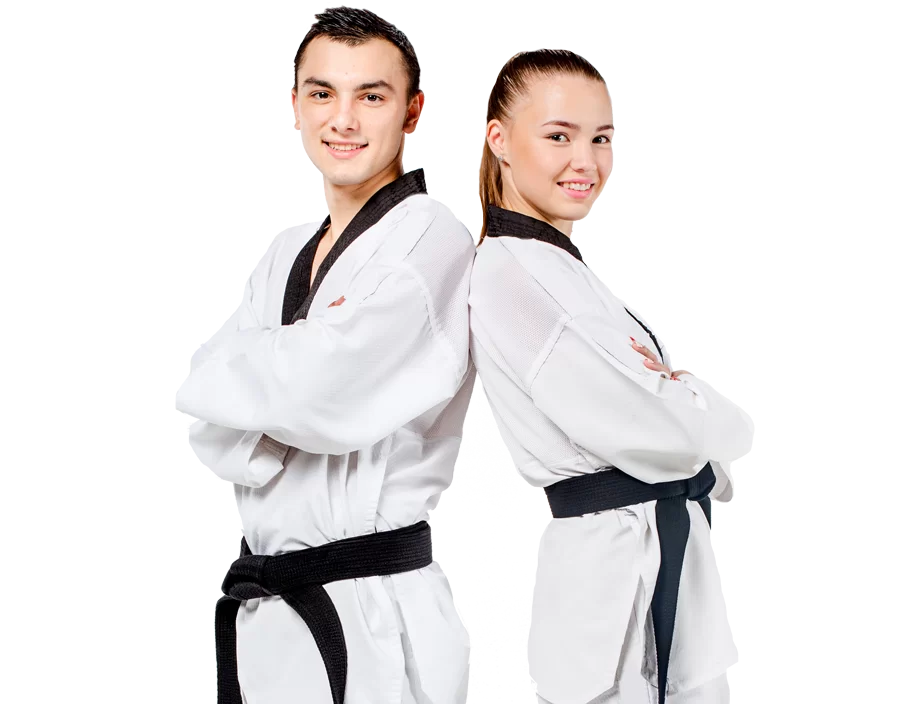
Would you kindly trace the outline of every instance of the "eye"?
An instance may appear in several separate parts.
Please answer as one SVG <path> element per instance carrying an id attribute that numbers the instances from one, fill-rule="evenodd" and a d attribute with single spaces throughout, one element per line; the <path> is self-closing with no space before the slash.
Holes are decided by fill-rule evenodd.
<path id="1" fill-rule="evenodd" d="M 593 142 L 600 144 L 606 144 L 611 143 L 611 139 L 604 135 L 599 135 L 594 138 Z M 604 141 L 597 141 L 602 140 Z"/>
<path id="2" fill-rule="evenodd" d="M 567 135 L 558 133 L 558 134 L 549 135 L 549 139 L 558 143 L 565 143 L 569 141 Z"/>
<path id="3" fill-rule="evenodd" d="M 310 93 L 311 97 L 316 98 L 320 100 L 325 100 L 330 97 L 329 93 L 325 91 L 317 91 Z"/>
<path id="4" fill-rule="evenodd" d="M 364 97 L 366 98 L 364 99 L 372 103 L 379 103 L 384 101 L 383 97 L 379 95 L 375 94 L 370 94 Z"/>

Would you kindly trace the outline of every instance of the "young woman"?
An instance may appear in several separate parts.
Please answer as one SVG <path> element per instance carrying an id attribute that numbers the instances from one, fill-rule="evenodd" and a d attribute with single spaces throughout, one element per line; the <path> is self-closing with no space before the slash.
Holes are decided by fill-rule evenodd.
<path id="1" fill-rule="evenodd" d="M 586 60 L 570 52 L 544 50 L 517 54 L 503 68 L 490 95 L 480 185 L 485 220 L 472 275 L 470 299 L 473 356 L 502 435 L 522 476 L 531 484 L 545 488 L 553 517 L 541 541 L 529 645 L 530 668 L 540 701 L 561 704 L 657 701 L 715 703 L 729 701 L 725 670 L 737 660 L 709 536 L 710 498 L 729 501 L 732 491 L 728 463 L 749 452 L 754 429 L 747 414 L 687 370 L 674 370 L 662 343 L 637 313 L 614 296 L 587 266 L 570 238 L 573 222 L 586 217 L 612 170 L 612 107 L 604 80 Z"/>

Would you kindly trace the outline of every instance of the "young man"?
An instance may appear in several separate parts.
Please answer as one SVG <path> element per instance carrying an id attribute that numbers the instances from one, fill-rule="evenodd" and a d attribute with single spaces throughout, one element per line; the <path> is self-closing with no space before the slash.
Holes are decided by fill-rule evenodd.
<path id="1" fill-rule="evenodd" d="M 369 11 L 339 7 L 320 14 L 296 53 L 292 105 L 306 154 L 323 175 L 329 215 L 324 221 L 287 229 L 277 236 L 247 282 L 240 308 L 193 357 L 191 373 L 177 394 L 177 409 L 199 419 L 190 429 L 190 443 L 201 461 L 234 485 L 244 533 L 241 555 L 225 578 L 216 618 L 219 703 L 278 704 L 461 704 L 467 696 L 468 636 L 455 611 L 446 578 L 432 560 L 427 515 L 450 482 L 475 375 L 468 356 L 467 294 L 474 247 L 469 233 L 448 209 L 427 196 L 422 170 L 402 173 L 403 136 L 415 130 L 424 102 L 415 52 L 404 34 Z"/>

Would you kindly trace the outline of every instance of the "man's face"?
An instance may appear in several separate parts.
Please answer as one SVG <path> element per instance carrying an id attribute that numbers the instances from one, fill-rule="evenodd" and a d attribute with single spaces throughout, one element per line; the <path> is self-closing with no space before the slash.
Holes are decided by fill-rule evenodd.
<path id="1" fill-rule="evenodd" d="M 308 44 L 298 70 L 298 86 L 292 92 L 295 126 L 301 133 L 302 142 L 309 159 L 332 185 L 347 186 L 361 184 L 383 171 L 402 155 L 404 133 L 414 132 L 424 99 L 421 92 L 407 105 L 408 78 L 399 49 L 385 40 L 375 39 L 354 47 L 319 36 Z"/>

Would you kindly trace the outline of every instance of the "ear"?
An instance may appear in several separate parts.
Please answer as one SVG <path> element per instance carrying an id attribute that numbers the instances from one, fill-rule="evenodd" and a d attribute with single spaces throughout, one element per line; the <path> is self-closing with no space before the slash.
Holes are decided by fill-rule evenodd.
<path id="1" fill-rule="evenodd" d="M 298 96 L 296 88 L 292 88 L 292 106 L 294 114 L 295 120 L 294 128 L 300 131 L 300 119 L 298 107 Z"/>
<path id="2" fill-rule="evenodd" d="M 505 133 L 506 129 L 498 119 L 493 119 L 488 122 L 486 130 L 486 141 L 494 155 L 498 158 L 505 155 Z"/>
<path id="3" fill-rule="evenodd" d="M 423 92 L 419 91 L 411 100 L 407 109 L 407 114 L 403 130 L 407 134 L 414 132 L 421 114 L 425 98 Z"/>

